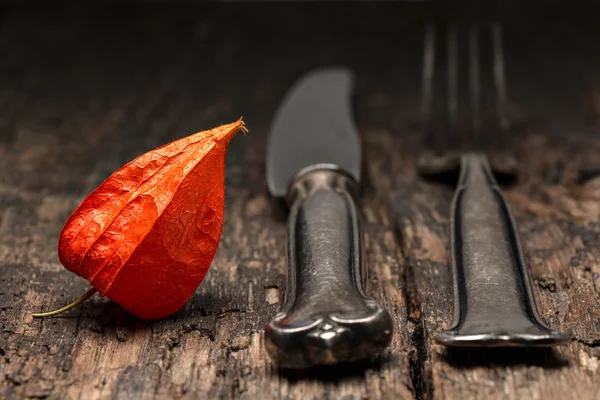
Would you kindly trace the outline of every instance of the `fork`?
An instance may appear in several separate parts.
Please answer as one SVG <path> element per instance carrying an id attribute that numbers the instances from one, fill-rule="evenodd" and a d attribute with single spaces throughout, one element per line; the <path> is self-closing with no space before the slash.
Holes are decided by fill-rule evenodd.
<path id="1" fill-rule="evenodd" d="M 495 178 L 515 178 L 519 164 L 508 149 L 507 140 L 510 124 L 506 110 L 507 97 L 501 23 L 494 21 L 482 24 L 472 22 L 465 27 L 451 21 L 443 25 L 433 22 L 427 24 L 424 40 L 422 103 L 424 130 L 424 149 L 417 162 L 417 170 L 424 178 L 435 179 L 459 173 L 450 215 L 450 240 L 454 298 L 454 320 L 451 328 L 438 334 L 436 340 L 440 345 L 460 347 L 551 346 L 569 342 L 569 337 L 546 326 L 539 316 L 535 303 L 528 271 L 514 218 Z M 445 112 L 438 110 L 440 97 L 435 95 L 436 74 L 444 73 L 443 64 L 441 70 L 436 43 L 441 36 L 445 41 L 446 59 Z M 467 113 L 463 113 L 460 80 L 461 44 L 466 44 L 467 61 L 468 103 Z M 484 100 L 491 93 L 484 78 L 491 78 L 495 106 L 491 116 Z M 486 76 L 482 61 L 482 52 L 491 48 L 491 76 Z M 489 39 L 490 47 L 482 47 L 482 37 Z M 483 133 L 491 135 L 491 139 L 484 137 Z"/>

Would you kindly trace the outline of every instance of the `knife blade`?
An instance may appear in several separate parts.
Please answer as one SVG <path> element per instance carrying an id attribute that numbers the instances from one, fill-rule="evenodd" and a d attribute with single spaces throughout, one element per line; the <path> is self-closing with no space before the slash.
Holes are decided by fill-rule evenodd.
<path id="1" fill-rule="evenodd" d="M 357 205 L 360 178 L 361 152 L 359 136 L 353 120 L 350 106 L 353 75 L 348 69 L 331 67 L 312 71 L 299 79 L 288 91 L 275 115 L 269 136 L 266 163 L 268 187 L 272 197 L 285 198 L 289 208 L 287 243 L 288 279 L 282 310 L 270 321 L 265 331 L 266 348 L 272 359 L 281 367 L 300 368 L 366 359 L 377 354 L 389 344 L 394 329 L 390 314 L 366 293 L 367 271 L 365 265 L 360 211 Z"/>

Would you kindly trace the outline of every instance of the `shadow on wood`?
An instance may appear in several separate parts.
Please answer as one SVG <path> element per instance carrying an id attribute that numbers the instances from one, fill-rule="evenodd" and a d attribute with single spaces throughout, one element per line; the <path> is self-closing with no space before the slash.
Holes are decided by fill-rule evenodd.
<path id="1" fill-rule="evenodd" d="M 547 369 L 560 369 L 569 365 L 569 361 L 565 359 L 552 348 L 448 348 L 442 356 L 443 360 L 454 367 L 465 368 L 470 368 L 490 366 L 513 366 L 522 365 L 543 367 Z"/>
<path id="2" fill-rule="evenodd" d="M 280 223 L 286 223 L 288 215 L 289 208 L 286 204 L 285 199 L 281 198 L 276 198 L 270 197 L 270 203 L 271 215 L 274 220 Z"/>
<path id="3" fill-rule="evenodd" d="M 304 369 L 287 369 L 279 368 L 279 376 L 287 380 L 291 383 L 308 380 L 313 380 L 331 383 L 338 383 L 346 379 L 358 378 L 363 377 L 368 371 L 375 372 L 381 371 L 390 360 L 379 358 L 375 358 L 370 360 L 365 360 L 349 363 L 342 363 L 331 366 L 323 366 Z"/>

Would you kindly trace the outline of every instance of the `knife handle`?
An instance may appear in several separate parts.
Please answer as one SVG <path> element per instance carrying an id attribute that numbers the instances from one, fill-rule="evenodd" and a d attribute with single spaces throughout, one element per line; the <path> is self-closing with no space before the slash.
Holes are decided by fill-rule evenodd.
<path id="1" fill-rule="evenodd" d="M 297 174 L 288 191 L 287 201 L 291 208 L 288 223 L 288 280 L 284 303 L 281 310 L 271 321 L 265 331 L 266 347 L 271 357 L 282 367 L 298 368 L 352 361 L 368 358 L 383 350 L 390 342 L 393 330 L 392 319 L 386 310 L 367 295 L 365 289 L 367 274 L 365 266 L 362 239 L 361 218 L 356 203 L 358 187 L 354 179 L 333 165 L 319 164 Z"/>

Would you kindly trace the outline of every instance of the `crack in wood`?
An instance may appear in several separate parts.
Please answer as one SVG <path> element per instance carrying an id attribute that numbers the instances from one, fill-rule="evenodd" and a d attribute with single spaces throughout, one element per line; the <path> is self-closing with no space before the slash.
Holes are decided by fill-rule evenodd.
<path id="1" fill-rule="evenodd" d="M 422 310 L 418 290 L 415 282 L 413 266 L 410 261 L 407 249 L 403 245 L 401 229 L 395 229 L 396 243 L 400 250 L 405 268 L 402 275 L 403 281 L 403 289 L 409 324 L 413 325 L 409 330 L 410 344 L 412 348 L 408 353 L 409 361 L 409 368 L 412 385 L 412 389 L 416 400 L 428 400 L 433 398 L 432 372 L 429 366 L 428 359 L 428 349 L 427 334 L 425 330 Z"/>

